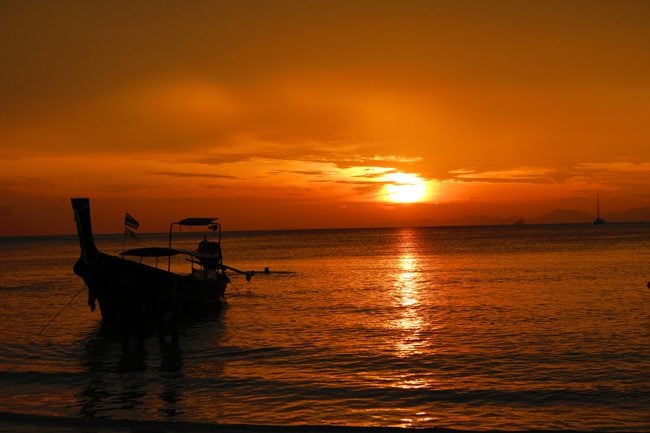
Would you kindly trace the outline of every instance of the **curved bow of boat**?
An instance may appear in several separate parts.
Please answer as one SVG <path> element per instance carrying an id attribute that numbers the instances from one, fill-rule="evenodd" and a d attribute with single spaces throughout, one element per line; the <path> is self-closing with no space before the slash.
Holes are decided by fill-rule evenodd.
<path id="1" fill-rule="evenodd" d="M 90 202 L 88 198 L 72 198 L 71 200 L 81 251 L 81 259 L 87 264 L 98 255 L 98 251 L 95 245 L 92 230 L 90 208 Z"/>

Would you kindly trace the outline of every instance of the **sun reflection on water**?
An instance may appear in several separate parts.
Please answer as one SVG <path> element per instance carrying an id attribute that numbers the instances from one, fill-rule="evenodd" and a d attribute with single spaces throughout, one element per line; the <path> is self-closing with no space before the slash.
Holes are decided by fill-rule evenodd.
<path id="1" fill-rule="evenodd" d="M 400 336 L 396 341 L 396 349 L 400 357 L 407 357 L 419 353 L 423 342 L 420 334 L 424 325 L 420 310 L 420 288 L 418 280 L 418 273 L 420 264 L 417 255 L 413 253 L 416 249 L 410 232 L 406 231 L 401 234 L 401 243 L 400 248 L 402 252 L 398 259 L 397 276 L 394 283 L 395 296 L 399 309 L 399 317 L 395 320 L 394 325 Z"/>

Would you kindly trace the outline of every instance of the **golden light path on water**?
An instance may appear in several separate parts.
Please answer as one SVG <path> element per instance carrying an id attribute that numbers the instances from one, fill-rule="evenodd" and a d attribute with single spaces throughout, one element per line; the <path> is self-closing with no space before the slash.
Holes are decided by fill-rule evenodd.
<path id="1" fill-rule="evenodd" d="M 421 344 L 420 335 L 423 324 L 423 320 L 419 313 L 419 290 L 416 273 L 418 262 L 415 256 L 409 253 L 405 253 L 399 257 L 399 273 L 395 284 L 397 290 L 400 307 L 400 317 L 397 321 L 397 326 L 402 330 L 402 338 L 396 342 L 399 354 L 406 357 L 418 353 Z"/>
<path id="2" fill-rule="evenodd" d="M 424 264 L 418 253 L 418 244 L 411 230 L 405 229 L 400 232 L 399 239 L 400 243 L 396 266 L 396 278 L 394 282 L 394 296 L 399 316 L 394 320 L 392 325 L 400 337 L 395 342 L 395 349 L 398 357 L 406 359 L 421 354 L 426 340 L 422 335 L 426 326 L 425 319 L 422 314 L 422 283 L 419 275 L 421 268 Z M 427 379 L 410 374 L 400 376 L 396 386 L 405 389 L 417 389 L 426 388 L 431 385 Z M 432 420 L 429 413 L 420 411 L 414 416 L 401 418 L 401 427 L 408 427 L 413 426 L 415 421 L 420 422 L 428 422 Z"/>

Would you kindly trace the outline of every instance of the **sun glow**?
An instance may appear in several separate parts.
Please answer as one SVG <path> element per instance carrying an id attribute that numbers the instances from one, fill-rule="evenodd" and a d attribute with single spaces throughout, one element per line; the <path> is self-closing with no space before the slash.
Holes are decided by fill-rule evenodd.
<path id="1" fill-rule="evenodd" d="M 414 203 L 423 201 L 427 198 L 428 192 L 427 182 L 417 175 L 398 172 L 394 172 L 386 175 L 383 179 L 386 183 L 384 188 L 385 194 L 387 200 L 396 203 Z"/>

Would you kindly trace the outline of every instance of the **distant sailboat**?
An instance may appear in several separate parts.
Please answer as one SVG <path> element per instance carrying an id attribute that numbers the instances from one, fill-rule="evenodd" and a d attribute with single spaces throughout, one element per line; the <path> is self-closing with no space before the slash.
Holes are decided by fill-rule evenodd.
<path id="1" fill-rule="evenodd" d="M 601 225 L 606 223 L 606 221 L 600 217 L 599 195 L 600 194 L 597 194 L 597 214 L 596 219 L 593 220 L 593 225 Z"/>

